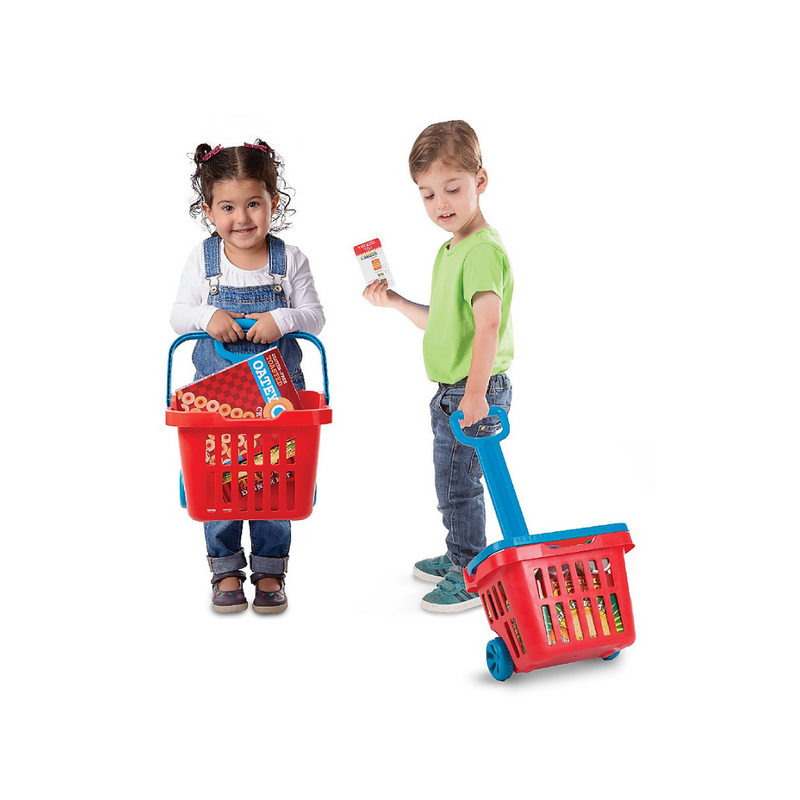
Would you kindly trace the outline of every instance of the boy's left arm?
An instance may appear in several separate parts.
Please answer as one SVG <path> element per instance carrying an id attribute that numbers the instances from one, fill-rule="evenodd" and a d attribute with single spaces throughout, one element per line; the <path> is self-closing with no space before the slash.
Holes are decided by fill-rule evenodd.
<path id="1" fill-rule="evenodd" d="M 486 398 L 487 387 L 492 374 L 499 341 L 499 332 L 501 321 L 501 298 L 491 290 L 475 293 L 472 302 L 475 325 L 471 362 L 464 397 L 459 407 L 464 414 L 464 418 L 461 422 L 462 427 L 473 425 L 488 415 L 489 407 Z"/>

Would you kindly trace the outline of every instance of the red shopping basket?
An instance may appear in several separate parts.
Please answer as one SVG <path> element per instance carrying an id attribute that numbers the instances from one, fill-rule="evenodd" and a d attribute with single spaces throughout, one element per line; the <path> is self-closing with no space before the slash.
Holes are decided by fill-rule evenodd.
<path id="1" fill-rule="evenodd" d="M 487 644 L 486 657 L 490 673 L 498 680 L 507 680 L 512 674 L 592 658 L 612 659 L 636 639 L 624 555 L 634 547 L 625 524 L 590 527 L 530 536 L 499 444 L 509 433 L 507 412 L 495 405 L 489 411 L 501 420 L 501 432 L 484 438 L 465 435 L 458 422 L 464 415 L 459 411 L 451 416 L 451 426 L 458 441 L 476 448 L 503 537 L 501 541 L 489 545 L 463 569 L 466 589 L 480 596 L 490 627 L 498 636 Z"/>
<path id="2" fill-rule="evenodd" d="M 215 412 L 178 410 L 177 403 L 171 393 L 171 375 L 172 357 L 177 346 L 185 340 L 207 337 L 202 333 L 186 334 L 175 341 L 170 349 L 168 365 L 166 424 L 177 428 L 182 469 L 181 484 L 181 501 L 192 518 L 199 521 L 234 519 L 250 520 L 271 519 L 301 520 L 311 515 L 315 499 L 316 479 L 321 424 L 331 423 L 332 412 L 329 406 L 326 356 L 321 342 L 309 333 L 297 332 L 285 336 L 308 340 L 316 345 L 321 354 L 325 393 L 299 391 L 302 409 L 284 411 L 273 419 L 232 419 Z"/>
<path id="3" fill-rule="evenodd" d="M 578 529 L 528 537 L 531 543 L 499 548 L 487 554 L 488 548 L 464 570 L 466 589 L 479 594 L 489 625 L 498 637 L 487 645 L 487 664 L 494 677 L 503 680 L 512 674 L 592 658 L 610 660 L 635 641 L 635 631 L 624 557 L 633 546 L 627 526 L 619 524 Z"/>

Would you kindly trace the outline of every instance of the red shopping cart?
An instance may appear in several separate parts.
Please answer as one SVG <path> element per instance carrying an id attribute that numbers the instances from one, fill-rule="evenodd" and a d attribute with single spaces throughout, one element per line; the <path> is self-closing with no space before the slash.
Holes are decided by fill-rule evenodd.
<path id="1" fill-rule="evenodd" d="M 301 520 L 310 516 L 315 501 L 317 468 L 321 425 L 331 423 L 332 413 L 329 403 L 327 360 L 324 348 L 317 338 L 305 332 L 290 333 L 285 336 L 309 341 L 316 346 L 321 356 L 324 392 L 299 391 L 302 409 L 285 410 L 273 418 L 232 419 L 217 412 L 180 410 L 172 391 L 172 364 L 175 351 L 184 341 L 209 337 L 204 332 L 195 332 L 178 337 L 169 350 L 167 373 L 167 399 L 166 424 L 177 428 L 182 469 L 180 481 L 181 504 L 193 519 L 200 521 L 232 519 L 256 520 L 269 519 Z M 220 347 L 216 350 L 225 358 L 232 361 L 241 358 Z M 246 327 L 250 320 L 240 320 Z"/>
<path id="2" fill-rule="evenodd" d="M 506 410 L 495 406 L 489 412 L 501 418 L 502 430 L 495 436 L 476 438 L 465 435 L 457 421 L 464 417 L 460 411 L 451 417 L 451 426 L 458 441 L 476 448 L 503 536 L 502 540 L 486 547 L 464 570 L 466 589 L 480 595 L 487 620 L 497 636 L 487 644 L 486 663 L 494 679 L 505 680 L 513 674 L 592 658 L 613 659 L 636 639 L 624 555 L 634 547 L 626 525 L 620 523 L 534 535 L 529 534 L 499 443 L 510 432 Z"/>

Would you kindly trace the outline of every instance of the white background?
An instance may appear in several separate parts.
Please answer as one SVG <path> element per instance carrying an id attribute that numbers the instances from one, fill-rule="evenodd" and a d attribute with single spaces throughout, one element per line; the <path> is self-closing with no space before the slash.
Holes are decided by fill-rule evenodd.
<path id="1" fill-rule="evenodd" d="M 83 797 L 347 796 L 351 798 L 513 794 L 548 797 L 771 796 L 788 773 L 790 741 L 778 720 L 796 716 L 796 586 L 798 521 L 797 310 L 799 150 L 797 16 L 792 2 L 406 3 L 395 12 L 373 3 L 52 3 L 4 15 L 2 152 L 6 346 L 3 589 L 5 776 L 16 796 L 40 797 L 78 788 Z M 627 557 L 638 640 L 613 663 L 590 662 L 493 681 L 485 667 L 484 646 L 492 635 L 480 610 L 453 616 L 425 614 L 418 602 L 428 587 L 410 576 L 414 560 L 441 552 L 443 531 L 434 506 L 427 403 L 433 390 L 422 370 L 420 333 L 398 314 L 368 306 L 352 245 L 380 236 L 402 294 L 426 302 L 432 260 L 444 237 L 425 215 L 406 163 L 411 143 L 427 123 L 466 118 L 480 135 L 490 182 L 482 208 L 507 245 L 516 274 L 513 432 L 503 446 L 531 532 L 625 521 L 637 546 Z M 163 420 L 169 311 L 186 256 L 204 233 L 188 216 L 190 154 L 199 142 L 234 144 L 264 137 L 284 156 L 297 214 L 285 237 L 309 255 L 324 305 L 334 423 L 323 430 L 316 512 L 295 528 L 286 615 L 213 614 L 201 530 L 177 505 L 178 438 Z"/>

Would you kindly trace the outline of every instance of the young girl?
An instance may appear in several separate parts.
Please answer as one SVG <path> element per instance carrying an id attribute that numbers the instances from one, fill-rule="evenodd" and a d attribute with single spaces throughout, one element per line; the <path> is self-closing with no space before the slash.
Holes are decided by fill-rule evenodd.
<path id="1" fill-rule="evenodd" d="M 299 250 L 273 235 L 289 227 L 286 217 L 292 214 L 280 156 L 260 138 L 254 144 L 232 147 L 198 145 L 194 157 L 196 169 L 191 182 L 195 193 L 189 214 L 203 217 L 203 224 L 213 234 L 189 254 L 171 315 L 171 325 L 178 334 L 202 329 L 232 352 L 254 354 L 276 342 L 296 388 L 304 389 L 300 348 L 295 340 L 280 337 L 299 329 L 318 335 L 326 322 L 306 256 Z M 259 613 L 276 613 L 287 609 L 284 581 L 291 539 L 290 521 L 249 521 L 251 543 L 250 566 L 256 590 L 253 610 Z M 224 520 L 204 523 L 209 567 L 212 573 L 212 608 L 221 613 L 247 609 L 243 584 L 247 562 L 241 546 L 243 522 Z M 198 340 L 192 357 L 199 379 L 231 365 L 218 356 L 210 339 Z M 243 318 L 256 321 L 246 333 L 237 321 Z"/>

